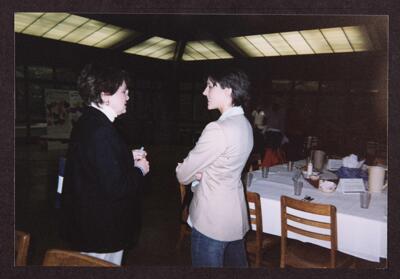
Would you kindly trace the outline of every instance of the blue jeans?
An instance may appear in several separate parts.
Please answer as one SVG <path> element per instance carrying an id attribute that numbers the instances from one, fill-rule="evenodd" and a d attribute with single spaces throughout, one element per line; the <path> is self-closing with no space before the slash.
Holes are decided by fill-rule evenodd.
<path id="1" fill-rule="evenodd" d="M 248 267 L 244 241 L 244 239 L 228 242 L 215 240 L 208 237 L 198 231 L 193 227 L 191 237 L 191 244 L 192 266 L 195 267 Z"/>

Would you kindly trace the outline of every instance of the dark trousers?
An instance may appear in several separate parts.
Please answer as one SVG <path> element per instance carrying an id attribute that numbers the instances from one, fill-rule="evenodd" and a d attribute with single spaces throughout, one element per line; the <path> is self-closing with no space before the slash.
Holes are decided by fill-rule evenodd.
<path id="1" fill-rule="evenodd" d="M 283 135 L 281 132 L 275 131 L 267 131 L 265 135 L 265 147 L 267 148 L 271 148 L 274 150 L 278 149 L 281 145 Z"/>
<path id="2" fill-rule="evenodd" d="M 265 145 L 264 140 L 264 136 L 262 132 L 258 128 L 254 128 L 253 131 L 253 140 L 254 144 L 252 153 L 256 153 L 260 155 L 261 156 L 263 156 L 264 152 Z"/>
<path id="3" fill-rule="evenodd" d="M 191 243 L 192 265 L 194 267 L 248 267 L 248 266 L 245 248 L 244 239 L 233 241 L 228 242 L 215 240 L 208 237 L 198 231 L 194 228 L 192 228 Z"/>

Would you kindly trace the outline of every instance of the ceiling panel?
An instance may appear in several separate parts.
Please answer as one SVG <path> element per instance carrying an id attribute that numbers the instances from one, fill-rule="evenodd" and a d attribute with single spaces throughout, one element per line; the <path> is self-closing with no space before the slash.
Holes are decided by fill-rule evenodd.
<path id="1" fill-rule="evenodd" d="M 186 43 L 185 49 L 182 58 L 184 60 L 206 60 L 223 59 L 227 59 L 234 58 L 230 54 L 217 44 L 213 41 L 207 40 L 200 41 L 190 41 Z"/>
<path id="2" fill-rule="evenodd" d="M 352 52 L 354 51 L 349 42 L 343 30 L 344 29 L 337 27 L 339 28 L 331 28 L 321 29 L 321 31 L 327 41 L 335 53 L 348 52 Z"/>
<path id="3" fill-rule="evenodd" d="M 176 46 L 176 42 L 175 41 L 155 36 L 124 51 L 127 53 L 156 58 L 167 60 L 173 59 Z"/>
<path id="4" fill-rule="evenodd" d="M 374 45 L 370 36 L 371 29 L 363 26 L 354 26 L 327 28 L 276 33 L 256 35 L 235 37 L 229 39 L 232 44 L 241 50 L 250 57 L 273 56 L 279 55 L 283 56 L 290 55 L 306 55 L 351 52 L 371 51 L 375 50 Z"/>
<path id="5" fill-rule="evenodd" d="M 238 16 L 226 15 L 163 15 L 113 14 L 30 13 L 15 13 L 15 32 L 39 37 L 101 48 L 110 48 L 127 53 L 168 60 L 173 59 L 176 55 L 178 42 L 187 42 L 182 56 L 183 60 L 230 59 L 234 56 L 263 57 L 343 53 L 348 52 L 359 52 L 384 50 L 387 45 L 387 24 L 382 16 L 317 16 L 245 15 Z M 140 38 L 152 38 L 143 42 Z M 215 42 L 226 42 L 221 46 Z M 201 39 L 194 40 L 189 37 Z"/>
<path id="6" fill-rule="evenodd" d="M 67 13 L 15 13 L 14 23 L 15 27 L 14 28 L 15 32 L 30 35 L 73 43 L 75 43 L 103 48 L 108 48 L 130 37 L 138 36 L 137 32 L 93 19 L 88 18 Z"/>

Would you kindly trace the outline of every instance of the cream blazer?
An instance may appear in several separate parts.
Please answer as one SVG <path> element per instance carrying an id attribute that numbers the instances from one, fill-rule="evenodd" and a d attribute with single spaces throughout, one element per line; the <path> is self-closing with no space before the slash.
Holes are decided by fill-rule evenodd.
<path id="1" fill-rule="evenodd" d="M 233 107 L 227 111 L 216 121 L 209 123 L 205 128 L 195 146 L 184 160 L 176 169 L 177 178 L 179 182 L 187 185 L 194 181 L 196 173 L 201 172 L 202 176 L 199 184 L 191 189 L 194 194 L 189 209 L 190 221 L 199 232 L 213 239 L 221 241 L 232 241 L 242 239 L 249 228 L 246 202 L 241 178 L 241 174 L 253 146 L 253 137 L 252 128 L 245 116 L 241 107 Z"/>

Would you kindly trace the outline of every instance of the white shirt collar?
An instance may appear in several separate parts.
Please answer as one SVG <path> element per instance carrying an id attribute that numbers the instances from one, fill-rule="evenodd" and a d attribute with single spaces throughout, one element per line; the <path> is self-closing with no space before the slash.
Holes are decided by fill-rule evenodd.
<path id="1" fill-rule="evenodd" d="M 111 107 L 99 104 L 100 105 L 98 105 L 93 102 L 89 105 L 99 110 L 106 115 L 106 116 L 111 122 L 115 122 L 114 121 L 117 116 L 117 115 Z"/>
<path id="2" fill-rule="evenodd" d="M 233 107 L 232 107 L 227 110 L 220 116 L 218 120 L 223 120 L 227 118 L 232 116 L 244 114 L 243 108 L 240 106 L 235 106 Z"/>

